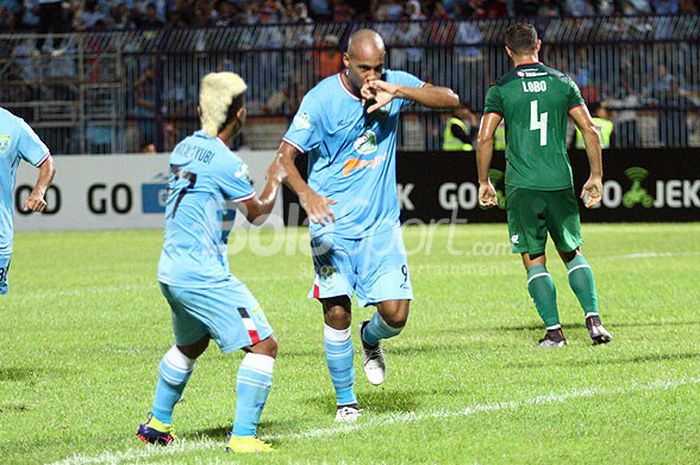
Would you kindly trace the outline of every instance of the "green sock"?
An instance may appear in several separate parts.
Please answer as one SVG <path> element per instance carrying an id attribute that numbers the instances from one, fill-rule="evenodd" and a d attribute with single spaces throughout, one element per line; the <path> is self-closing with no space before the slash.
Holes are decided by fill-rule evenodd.
<path id="1" fill-rule="evenodd" d="M 560 326 L 556 298 L 556 289 L 549 273 L 544 265 L 536 265 L 527 270 L 528 284 L 528 290 L 542 319 L 548 329 L 554 329 Z"/>
<path id="2" fill-rule="evenodd" d="M 588 316 L 598 314 L 598 300 L 593 275 L 590 266 L 583 255 L 578 254 L 571 261 L 566 264 L 568 271 L 568 277 L 571 288 L 577 297 L 587 317 Z"/>

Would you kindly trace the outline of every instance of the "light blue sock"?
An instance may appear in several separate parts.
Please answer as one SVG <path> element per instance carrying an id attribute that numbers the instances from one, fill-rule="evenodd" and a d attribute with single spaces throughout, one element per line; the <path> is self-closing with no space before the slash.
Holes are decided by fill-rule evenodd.
<path id="1" fill-rule="evenodd" d="M 361 336 L 365 343 L 370 346 L 376 346 L 380 340 L 390 338 L 398 335 L 404 327 L 398 328 L 393 327 L 386 323 L 377 310 L 369 321 L 369 323 L 365 326 Z"/>
<path id="2" fill-rule="evenodd" d="M 180 399 L 194 368 L 195 361 L 187 357 L 178 350 L 174 345 L 164 356 L 161 360 L 159 366 L 159 375 L 152 412 L 153 416 L 164 424 L 172 424 L 172 417 L 174 406 Z"/>
<path id="3" fill-rule="evenodd" d="M 355 376 L 353 364 L 354 352 L 351 337 L 351 333 L 350 328 L 342 330 L 337 330 L 327 325 L 324 325 L 324 342 L 325 354 L 332 382 L 336 392 L 337 398 L 337 405 L 344 405 L 358 403 L 354 390 L 354 382 Z"/>
<path id="4" fill-rule="evenodd" d="M 237 436 L 256 436 L 258 424 L 272 385 L 272 377 L 275 359 L 269 356 L 260 354 L 248 353 L 244 358 L 239 369 L 237 379 L 237 402 L 234 423 L 232 433 Z"/>

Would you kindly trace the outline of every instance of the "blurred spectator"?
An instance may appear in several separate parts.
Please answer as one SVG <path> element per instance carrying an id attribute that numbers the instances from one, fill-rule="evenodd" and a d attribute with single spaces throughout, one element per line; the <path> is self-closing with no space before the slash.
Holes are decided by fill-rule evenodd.
<path id="1" fill-rule="evenodd" d="M 400 4 L 398 0 L 384 0 L 378 4 L 375 11 L 375 19 L 378 21 L 397 21 L 403 18 L 404 12 L 404 7 Z"/>
<path id="2" fill-rule="evenodd" d="M 420 45 L 422 37 L 421 29 L 418 23 L 414 23 L 407 21 L 403 21 L 398 23 L 394 33 L 393 41 L 400 47 L 392 47 L 390 54 L 392 68 L 401 69 L 417 75 L 420 70 L 420 63 L 423 58 L 423 49 L 416 47 L 401 47 L 401 45 Z"/>
<path id="3" fill-rule="evenodd" d="M 206 28 L 215 26 L 217 16 L 215 8 L 214 8 L 216 0 L 196 0 L 195 7 L 195 15 L 194 26 L 198 28 Z"/>
<path id="4" fill-rule="evenodd" d="M 564 9 L 567 14 L 575 17 L 594 16 L 595 10 L 592 4 L 592 0 L 564 0 Z"/>
<path id="5" fill-rule="evenodd" d="M 553 0 L 544 0 L 541 4 L 537 12 L 537 16 L 552 17 L 558 17 L 562 15 L 561 7 Z"/>
<path id="6" fill-rule="evenodd" d="M 118 30 L 131 30 L 136 28 L 135 22 L 131 19 L 131 13 L 128 9 L 125 1 L 119 1 L 112 9 L 111 16 L 112 24 L 112 28 Z"/>
<path id="7" fill-rule="evenodd" d="M 680 0 L 680 10 L 682 14 L 697 14 L 699 6 L 697 0 Z"/>
<path id="8" fill-rule="evenodd" d="M 193 20 L 191 12 L 193 8 L 192 0 L 175 0 L 169 11 L 167 19 L 168 24 L 176 28 L 185 28 L 189 27 L 193 24 Z"/>
<path id="9" fill-rule="evenodd" d="M 154 3 L 148 3 L 146 7 L 144 16 L 140 18 L 137 22 L 139 29 L 148 30 L 160 29 L 165 26 L 164 22 L 158 18 L 157 11 L 156 7 Z"/>
<path id="10" fill-rule="evenodd" d="M 443 143 L 442 147 L 443 151 L 473 151 L 476 144 L 476 137 L 478 130 L 478 118 L 468 107 L 462 106 L 451 114 L 447 122 L 443 136 Z"/>
<path id="11" fill-rule="evenodd" d="M 679 0 L 652 0 L 654 11 L 657 15 L 674 15 L 680 13 L 680 4 Z"/>
<path id="12" fill-rule="evenodd" d="M 592 102 L 588 107 L 598 135 L 603 149 L 609 148 L 614 134 L 614 124 L 611 120 L 611 116 L 604 103 L 596 102 Z M 585 145 L 582 132 L 576 127 L 575 148 L 580 149 L 585 149 Z"/>
<path id="13" fill-rule="evenodd" d="M 677 79 L 672 79 L 669 83 L 668 91 L 660 100 L 660 107 L 658 121 L 658 132 L 659 142 L 662 147 L 687 147 L 689 130 L 688 125 L 688 111 L 696 107 L 694 102 L 682 94 Z"/>
<path id="14" fill-rule="evenodd" d="M 62 33 L 69 32 L 71 27 L 67 12 L 64 10 L 62 0 L 38 0 L 39 4 L 39 22 L 37 32 L 42 33 Z M 62 41 L 58 40 L 54 42 L 54 50 L 60 51 Z M 38 41 L 38 49 L 41 50 L 44 43 L 43 38 Z"/>
<path id="15" fill-rule="evenodd" d="M 323 39 L 319 45 L 324 50 L 315 51 L 315 73 L 317 81 L 323 78 L 339 72 L 342 68 L 342 53 L 338 50 L 339 40 L 334 34 L 327 34 Z"/>
<path id="16" fill-rule="evenodd" d="M 92 30 L 98 21 L 107 22 L 107 15 L 99 9 L 97 0 L 85 0 L 82 6 L 75 15 L 73 19 L 73 27 L 78 31 Z"/>
<path id="17" fill-rule="evenodd" d="M 614 131 L 616 135 L 612 142 L 613 146 L 619 148 L 632 148 L 641 146 L 641 138 L 638 126 L 636 109 L 641 106 L 640 96 L 636 94 L 631 84 L 628 80 L 624 80 L 622 86 L 618 88 L 615 98 L 607 101 L 608 107 L 613 110 L 617 109 L 615 117 L 615 127 Z"/>
<path id="18" fill-rule="evenodd" d="M 314 20 L 322 22 L 328 21 L 332 20 L 332 12 L 330 8 L 329 0 L 309 0 L 308 4 L 310 12 L 310 14 Z"/>
<path id="19" fill-rule="evenodd" d="M 410 20 L 414 20 L 416 21 L 423 20 L 427 19 L 426 15 L 422 13 L 421 3 L 417 0 L 407 0 L 405 8 L 405 12 L 408 16 Z"/>
<path id="20" fill-rule="evenodd" d="M 624 0 L 623 3 L 622 12 L 626 15 L 643 15 L 651 13 L 651 7 L 648 0 Z"/>
<path id="21" fill-rule="evenodd" d="M 349 3 L 343 0 L 333 0 L 333 13 L 332 20 L 335 22 L 346 22 L 353 19 L 356 15 L 356 12 Z"/>
<path id="22" fill-rule="evenodd" d="M 216 11 L 217 17 L 215 23 L 215 27 L 229 27 L 237 24 L 239 18 L 237 18 L 238 12 L 235 5 L 231 3 L 227 0 L 219 0 L 216 4 Z"/>
<path id="23" fill-rule="evenodd" d="M 152 70 L 147 70 L 142 77 L 138 79 L 134 86 L 135 98 L 134 116 L 138 119 L 139 141 L 139 147 L 142 148 L 151 144 L 155 144 L 155 122 L 156 104 L 155 75 Z"/>

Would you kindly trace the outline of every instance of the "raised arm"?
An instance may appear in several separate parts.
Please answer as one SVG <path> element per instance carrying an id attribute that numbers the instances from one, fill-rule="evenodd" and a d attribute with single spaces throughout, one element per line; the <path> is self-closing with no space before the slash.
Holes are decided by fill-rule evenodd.
<path id="1" fill-rule="evenodd" d="M 273 178 L 286 185 L 299 197 L 302 206 L 305 210 L 311 222 L 324 225 L 330 222 L 335 222 L 335 218 L 329 206 L 338 203 L 333 200 L 317 194 L 304 180 L 295 165 L 295 160 L 300 152 L 290 144 L 283 141 L 278 150 L 277 156 L 271 165 L 268 170 L 268 178 Z"/>
<path id="2" fill-rule="evenodd" d="M 45 194 L 53 179 L 55 174 L 55 167 L 53 157 L 49 154 L 39 168 L 39 174 L 38 179 L 31 193 L 24 203 L 24 209 L 28 211 L 39 212 L 43 212 L 46 208 L 47 204 L 44 198 Z"/>
<path id="3" fill-rule="evenodd" d="M 589 208 L 594 206 L 600 202 L 602 194 L 602 179 L 603 175 L 602 162 L 602 151 L 599 137 L 592 119 L 586 106 L 580 105 L 569 110 L 569 114 L 582 134 L 590 169 L 590 175 L 588 180 L 584 185 L 580 196 L 584 201 L 584 205 Z"/>
<path id="4" fill-rule="evenodd" d="M 488 176 L 492 158 L 494 137 L 495 132 L 502 119 L 500 115 L 496 113 L 487 113 L 482 119 L 477 138 L 477 153 L 476 157 L 479 186 L 479 202 L 481 206 L 489 208 L 497 205 L 498 203 L 496 192 Z"/>
<path id="5" fill-rule="evenodd" d="M 453 109 L 459 107 L 459 97 L 455 92 L 448 88 L 435 86 L 427 84 L 421 87 L 414 87 L 390 83 L 380 80 L 374 80 L 366 83 L 362 89 L 362 96 L 366 99 L 373 99 L 377 101 L 368 108 L 367 112 L 371 113 L 382 107 L 395 98 L 407 99 L 421 104 L 427 107 L 437 109 Z"/>

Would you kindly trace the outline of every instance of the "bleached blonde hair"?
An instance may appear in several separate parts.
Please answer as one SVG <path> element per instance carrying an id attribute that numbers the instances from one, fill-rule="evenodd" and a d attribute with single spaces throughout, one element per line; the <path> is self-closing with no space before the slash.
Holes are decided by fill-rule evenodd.
<path id="1" fill-rule="evenodd" d="M 201 85 L 199 103 L 201 113 L 200 118 L 203 131 L 212 136 L 216 136 L 222 128 L 222 126 L 226 121 L 229 114 L 229 109 L 234 100 L 241 95 L 247 90 L 247 86 L 245 82 L 238 74 L 231 72 L 216 72 L 207 74 L 203 79 Z"/>

